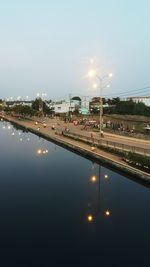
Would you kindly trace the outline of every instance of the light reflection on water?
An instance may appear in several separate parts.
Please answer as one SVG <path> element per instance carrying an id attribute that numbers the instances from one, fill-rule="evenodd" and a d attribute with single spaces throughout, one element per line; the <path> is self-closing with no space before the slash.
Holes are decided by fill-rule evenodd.
<path id="1" fill-rule="evenodd" d="M 149 266 L 150 214 L 149 209 L 150 197 L 149 188 L 133 181 L 117 173 L 66 150 L 35 135 L 17 129 L 7 122 L 0 122 L 0 157 L 1 167 L 0 190 L 0 210 L 1 218 L 0 222 L 1 250 L 1 256 L 0 263 L 3 263 L 4 257 L 9 263 L 15 262 L 21 266 L 28 266 L 30 264 L 45 266 L 62 266 L 65 262 L 65 266 L 94 266 Z"/>

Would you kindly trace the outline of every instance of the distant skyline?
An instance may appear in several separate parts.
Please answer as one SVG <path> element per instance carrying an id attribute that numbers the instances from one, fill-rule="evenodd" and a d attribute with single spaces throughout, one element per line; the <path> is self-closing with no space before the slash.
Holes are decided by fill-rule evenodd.
<path id="1" fill-rule="evenodd" d="M 141 1 L 117 0 L 108 1 L 94 0 L 93 1 L 83 0 L 70 1 L 30 0 L 23 1 L 17 0 L 7 0 L 1 2 L 0 18 L 0 98 L 13 97 L 19 96 L 33 98 L 38 93 L 46 93 L 48 99 L 53 98 L 58 99 L 66 97 L 70 94 L 75 95 L 96 95 L 99 93 L 92 89 L 92 82 L 85 77 L 90 67 L 89 59 L 93 56 L 96 60 L 96 65 L 106 73 L 112 71 L 114 75 L 110 88 L 105 89 L 104 95 L 111 95 L 127 91 L 131 95 L 133 89 L 133 95 L 150 95 L 150 88 L 137 91 L 134 90 L 150 86 L 150 54 L 149 50 L 150 46 L 150 36 L 149 32 L 150 20 L 149 12 L 150 8 L 150 2 L 145 0 Z"/>

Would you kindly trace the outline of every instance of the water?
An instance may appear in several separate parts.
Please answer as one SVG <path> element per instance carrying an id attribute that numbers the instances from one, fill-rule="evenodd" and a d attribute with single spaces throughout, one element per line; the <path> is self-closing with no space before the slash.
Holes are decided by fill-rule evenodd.
<path id="1" fill-rule="evenodd" d="M 150 191 L 148 186 L 144 186 L 130 179 L 90 161 L 30 133 L 26 133 L 16 129 L 11 124 L 1 121 L 0 126 L 0 216 L 0 266 L 93 266 L 120 266 L 150 266 L 149 253 L 150 231 Z M 96 181 L 91 180 L 91 176 L 95 176 Z"/>

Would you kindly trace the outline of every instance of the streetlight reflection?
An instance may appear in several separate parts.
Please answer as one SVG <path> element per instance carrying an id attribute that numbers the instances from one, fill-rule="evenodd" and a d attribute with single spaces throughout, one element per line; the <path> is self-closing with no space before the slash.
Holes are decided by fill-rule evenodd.
<path id="1" fill-rule="evenodd" d="M 97 178 L 96 176 L 92 176 L 91 179 L 92 182 L 96 182 Z"/>
<path id="2" fill-rule="evenodd" d="M 110 211 L 108 210 L 106 210 L 105 213 L 106 216 L 110 216 Z"/>
<path id="3" fill-rule="evenodd" d="M 91 214 L 87 216 L 88 223 L 89 221 L 91 223 L 93 220 L 93 216 Z"/>
<path id="4" fill-rule="evenodd" d="M 95 197 L 95 191 L 96 193 L 96 201 L 94 200 L 93 202 L 93 200 L 89 202 L 91 204 L 89 205 L 88 203 L 88 210 L 90 207 L 89 213 L 90 214 L 86 216 L 88 222 L 91 222 L 97 218 L 97 217 L 100 218 L 100 215 L 106 217 L 110 217 L 111 215 L 111 211 L 107 208 L 106 210 L 106 205 L 104 208 L 104 204 L 106 204 L 105 202 L 103 205 L 102 201 L 101 196 L 102 198 L 102 192 L 103 178 L 102 180 L 103 176 L 106 180 L 108 178 L 108 174 L 103 174 L 102 171 L 102 167 L 100 164 L 97 171 L 94 167 L 93 162 L 92 165 L 92 172 L 94 172 L 94 175 L 90 176 L 90 180 L 92 184 L 96 183 L 96 188 L 94 185 L 93 189 L 94 195 Z M 104 198 L 104 201 L 108 200 L 106 199 L 108 198 Z M 98 174 L 97 173 L 98 170 Z"/>
<path id="5" fill-rule="evenodd" d="M 48 149 L 38 149 L 36 153 L 39 155 L 46 154 L 49 152 Z"/>

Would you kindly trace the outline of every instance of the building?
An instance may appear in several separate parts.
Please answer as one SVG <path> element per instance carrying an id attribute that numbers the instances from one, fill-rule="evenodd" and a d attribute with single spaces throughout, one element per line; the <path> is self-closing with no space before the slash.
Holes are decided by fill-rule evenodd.
<path id="1" fill-rule="evenodd" d="M 48 104 L 49 108 L 55 113 L 53 114 L 66 114 L 70 112 L 74 112 L 74 111 L 78 110 L 80 114 L 87 115 L 89 114 L 89 97 L 85 97 L 74 96 L 68 100 L 64 100 L 57 102 L 52 102 Z"/>
<path id="2" fill-rule="evenodd" d="M 90 101 L 88 96 L 83 96 L 81 99 L 81 104 L 79 109 L 79 113 L 83 115 L 89 115 L 90 114 L 89 110 L 90 108 L 90 104 L 89 106 Z"/>
<path id="3" fill-rule="evenodd" d="M 49 104 L 49 108 L 56 114 L 65 114 L 70 112 L 74 112 L 75 110 L 75 103 L 71 101 L 61 101 L 59 102 L 54 102 Z"/>

